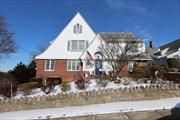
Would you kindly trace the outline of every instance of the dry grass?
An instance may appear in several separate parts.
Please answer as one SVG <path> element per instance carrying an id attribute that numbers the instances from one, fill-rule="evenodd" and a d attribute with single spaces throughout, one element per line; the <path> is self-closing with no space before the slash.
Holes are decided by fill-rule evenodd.
<path id="1" fill-rule="evenodd" d="M 29 82 L 27 83 L 26 83 L 18 85 L 18 89 L 24 91 L 22 90 L 26 90 L 40 87 L 39 82 Z"/>

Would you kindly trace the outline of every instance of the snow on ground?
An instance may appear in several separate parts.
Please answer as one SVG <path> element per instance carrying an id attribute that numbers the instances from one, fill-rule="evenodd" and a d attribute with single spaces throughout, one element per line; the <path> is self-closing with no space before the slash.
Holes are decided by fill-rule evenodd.
<path id="1" fill-rule="evenodd" d="M 15 99 L 19 99 L 24 97 L 24 92 L 23 91 L 19 91 L 19 89 L 16 93 L 16 96 L 14 96 Z"/>
<path id="2" fill-rule="evenodd" d="M 106 80 L 107 81 L 103 80 L 93 79 L 91 80 L 89 80 L 85 85 L 85 90 L 88 91 L 96 90 L 96 91 L 100 89 L 104 89 L 113 88 L 111 89 L 123 88 L 127 87 L 127 88 L 131 87 L 140 86 L 148 86 L 151 84 L 147 83 L 139 83 L 135 81 L 127 82 L 129 81 L 122 80 L 122 82 L 120 83 L 113 83 L 115 82 L 108 80 L 110 81 Z M 16 96 L 14 96 L 15 99 L 19 99 L 25 97 L 34 97 L 46 95 L 42 89 L 40 88 L 35 88 L 37 89 L 33 89 L 28 93 L 30 94 L 24 95 L 26 94 L 22 91 L 17 91 Z M 74 81 L 73 81 L 69 83 L 68 84 L 70 89 L 67 91 L 65 92 L 79 92 L 83 90 L 79 90 Z M 57 85 L 49 92 L 51 93 L 47 95 L 56 95 L 60 93 L 62 93 L 61 85 Z M 0 96 L 0 99 L 4 99 L 4 97 L 2 96 Z M 102 83 L 103 84 L 107 84 L 107 85 L 103 87 Z"/>
<path id="3" fill-rule="evenodd" d="M 50 94 L 51 95 L 56 95 L 62 92 L 61 89 L 60 85 L 56 85 Z"/>
<path id="4" fill-rule="evenodd" d="M 97 90 L 101 88 L 102 87 L 98 86 L 97 81 L 96 79 L 91 79 L 93 80 L 89 80 L 88 82 L 89 83 L 85 85 L 86 92 L 87 91 Z"/>
<path id="5" fill-rule="evenodd" d="M 41 88 L 37 88 L 32 90 L 30 95 L 27 95 L 27 97 L 34 97 L 46 95 L 42 90 Z"/>
<path id="6" fill-rule="evenodd" d="M 165 109 L 180 108 L 180 97 L 176 97 L 178 98 L 172 98 L 155 100 L 141 101 L 137 101 L 119 102 L 111 103 L 97 104 L 81 106 L 77 106 L 60 108 L 51 108 L 45 109 L 27 110 L 11 112 L 8 112 L 0 113 L 0 118 L 1 120 L 14 119 L 22 120 L 27 119 L 37 119 L 39 118 L 44 119 L 48 117 L 53 118 L 71 116 L 79 116 L 86 115 L 99 114 L 114 113 L 121 112 L 140 111 L 152 110 L 161 109 Z"/>
<path id="7" fill-rule="evenodd" d="M 75 82 L 73 81 L 68 84 L 70 87 L 69 93 L 70 92 L 78 92 L 79 91 L 77 87 L 76 86 Z"/>
<path id="8" fill-rule="evenodd" d="M 6 99 L 5 98 L 5 96 L 1 95 L 0 96 L 0 100 Z"/>

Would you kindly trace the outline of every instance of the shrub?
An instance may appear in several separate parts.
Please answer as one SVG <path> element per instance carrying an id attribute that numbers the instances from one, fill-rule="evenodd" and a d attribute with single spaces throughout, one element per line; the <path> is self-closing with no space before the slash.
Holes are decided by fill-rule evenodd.
<path id="1" fill-rule="evenodd" d="M 102 80 L 109 80 L 110 79 L 109 76 L 101 76 L 97 79 Z"/>
<path id="2" fill-rule="evenodd" d="M 2 73 L 1 71 L 0 76 L 0 94 L 6 96 L 6 97 L 10 97 L 11 95 L 11 82 L 12 84 L 12 91 L 13 95 L 16 93 L 17 89 L 17 85 L 15 81 L 13 79 L 11 75 L 7 73 Z"/>
<path id="3" fill-rule="evenodd" d="M 145 78 L 150 77 L 149 74 L 149 67 L 147 66 L 142 67 L 134 66 L 134 68 L 132 74 L 130 76 L 136 79 Z"/>
<path id="4" fill-rule="evenodd" d="M 19 84 L 24 83 L 25 83 L 29 82 L 31 78 L 35 77 L 36 72 L 36 68 L 35 70 L 36 66 L 34 59 L 29 65 L 26 65 L 21 62 L 20 63 L 16 65 L 14 69 L 9 71 L 9 72 L 15 79 Z"/>
<path id="5" fill-rule="evenodd" d="M 171 68 L 175 68 L 180 69 L 180 60 L 178 60 L 175 58 L 170 58 L 168 59 L 167 60 L 168 66 Z"/>
<path id="6" fill-rule="evenodd" d="M 96 81 L 98 86 L 105 87 L 106 87 L 107 83 L 108 85 L 109 80 L 107 79 L 99 79 Z"/>
<path id="7" fill-rule="evenodd" d="M 134 79 L 147 78 L 156 78 L 156 77 L 160 78 L 164 78 L 165 77 L 166 69 L 162 66 L 155 65 L 151 66 L 139 67 L 135 66 L 131 75 L 131 77 L 136 78 Z M 155 73 L 157 70 L 159 74 L 157 75 L 155 75 Z"/>
<path id="8" fill-rule="evenodd" d="M 76 84 L 78 89 L 82 90 L 85 89 L 85 81 L 83 80 L 78 80 L 74 82 L 76 83 L 74 84 Z"/>
<path id="9" fill-rule="evenodd" d="M 70 86 L 69 86 L 68 82 L 64 81 L 61 83 L 61 89 L 63 92 L 68 91 L 70 90 Z"/>
<path id="10" fill-rule="evenodd" d="M 50 77 L 48 78 L 47 79 L 47 86 L 51 88 L 56 85 L 58 85 L 62 83 L 62 79 L 59 77 Z"/>
<path id="11" fill-rule="evenodd" d="M 156 78 L 156 77 L 160 78 L 164 78 L 165 76 L 166 70 L 164 66 L 154 65 L 155 66 L 151 66 L 150 65 L 149 70 L 150 77 Z M 159 75 L 156 75 L 155 72 L 158 71 L 159 73 Z"/>
<path id="12" fill-rule="evenodd" d="M 29 83 L 25 83 L 18 85 L 18 89 L 24 91 L 22 90 L 27 90 L 41 87 L 41 83 L 40 85 L 39 82 L 27 82 Z"/>

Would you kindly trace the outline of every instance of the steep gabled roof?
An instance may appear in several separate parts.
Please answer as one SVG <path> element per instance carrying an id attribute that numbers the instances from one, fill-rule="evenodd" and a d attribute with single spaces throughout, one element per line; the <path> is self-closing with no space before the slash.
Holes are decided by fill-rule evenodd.
<path id="1" fill-rule="evenodd" d="M 143 41 L 138 39 L 132 32 L 96 32 L 96 34 L 99 34 L 102 38 L 102 39 L 106 41 L 104 42 L 110 42 L 114 41 L 123 42 L 129 42 L 134 41 L 143 42 Z"/>
<path id="2" fill-rule="evenodd" d="M 160 47 L 159 47 L 161 51 L 167 48 L 170 48 L 166 51 L 168 52 L 173 51 L 178 51 L 178 50 L 180 47 L 180 39 L 178 39 L 176 40 L 171 42 L 164 45 Z"/>

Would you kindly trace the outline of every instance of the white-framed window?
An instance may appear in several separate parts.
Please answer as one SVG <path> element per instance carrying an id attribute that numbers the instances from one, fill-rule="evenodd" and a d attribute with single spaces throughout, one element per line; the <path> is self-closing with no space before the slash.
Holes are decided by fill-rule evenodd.
<path id="1" fill-rule="evenodd" d="M 73 29 L 73 33 L 78 34 L 82 33 L 82 25 L 81 25 L 78 23 L 74 25 Z"/>
<path id="2" fill-rule="evenodd" d="M 129 61 L 128 64 L 128 71 L 131 72 L 133 71 L 134 63 L 135 62 Z"/>
<path id="3" fill-rule="evenodd" d="M 79 71 L 80 69 L 80 61 L 78 60 L 67 60 L 67 71 Z"/>
<path id="4" fill-rule="evenodd" d="M 54 71 L 55 69 L 55 60 L 47 59 L 49 60 L 45 60 L 45 71 Z"/>
<path id="5" fill-rule="evenodd" d="M 82 40 L 71 40 L 67 42 L 67 49 L 70 51 L 81 51 L 85 50 L 88 46 L 88 41 Z"/>

